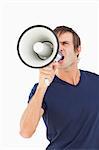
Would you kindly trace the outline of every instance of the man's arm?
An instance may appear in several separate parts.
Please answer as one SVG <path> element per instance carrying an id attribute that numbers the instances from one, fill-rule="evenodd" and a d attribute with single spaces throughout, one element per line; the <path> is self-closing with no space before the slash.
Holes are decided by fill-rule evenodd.
<path id="1" fill-rule="evenodd" d="M 28 138 L 32 136 L 35 131 L 40 119 L 44 112 L 44 110 L 40 107 L 42 107 L 42 103 L 43 99 L 46 89 L 47 88 L 43 88 L 37 87 L 37 89 L 34 95 L 31 99 L 21 118 L 20 123 L 20 132 L 21 136 L 26 137 L 24 138 Z"/>
<path id="2" fill-rule="evenodd" d="M 21 136 L 28 138 L 32 136 L 35 131 L 40 119 L 44 112 L 44 110 L 42 108 L 42 104 L 45 93 L 48 87 L 49 86 L 45 83 L 45 79 L 47 78 L 49 82 L 49 84 L 52 82 L 55 75 L 55 69 L 53 64 L 48 67 L 46 67 L 42 69 L 40 69 L 39 78 L 39 83 L 36 90 L 35 94 L 33 96 L 30 101 L 21 118 L 20 123 L 20 132 Z"/>

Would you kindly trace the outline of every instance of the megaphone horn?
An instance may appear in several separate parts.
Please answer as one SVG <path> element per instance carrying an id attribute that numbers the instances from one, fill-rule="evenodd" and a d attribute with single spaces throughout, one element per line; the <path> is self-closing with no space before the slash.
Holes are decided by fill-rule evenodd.
<path id="1" fill-rule="evenodd" d="M 46 26 L 42 25 L 36 25 L 28 28 L 21 34 L 18 40 L 17 47 L 18 55 L 22 62 L 26 65 L 33 68 L 40 68 L 44 67 L 48 65 L 55 60 L 56 56 L 58 56 L 59 44 L 58 39 L 53 30 Z M 62 56 L 61 55 L 57 58 L 58 59 L 60 59 L 58 58 Z"/>

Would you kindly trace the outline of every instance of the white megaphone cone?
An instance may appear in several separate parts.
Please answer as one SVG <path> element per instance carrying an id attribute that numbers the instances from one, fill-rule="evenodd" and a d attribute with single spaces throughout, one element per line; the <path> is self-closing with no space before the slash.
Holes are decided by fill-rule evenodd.
<path id="1" fill-rule="evenodd" d="M 41 43 L 43 42 L 36 42 L 33 46 L 34 51 L 36 52 L 41 59 L 48 59 L 46 58 L 50 57 L 51 53 L 52 55 L 52 50 L 53 48 L 51 43 L 47 42 Z M 54 61 L 57 62 L 63 58 L 63 56 L 61 52 L 58 52 L 58 53 Z"/>
<path id="2" fill-rule="evenodd" d="M 46 59 L 51 56 L 53 49 L 53 45 L 49 42 L 42 42 L 44 43 L 40 42 L 36 42 L 33 46 L 34 51 L 38 54 L 40 58 L 45 60 Z"/>
<path id="3" fill-rule="evenodd" d="M 17 46 L 17 49 L 19 57 L 24 64 L 30 67 L 35 68 L 40 68 L 44 67 L 48 65 L 55 60 L 56 57 L 58 53 L 59 48 L 59 44 L 58 39 L 53 30 L 48 27 L 41 25 L 38 25 L 30 27 L 23 32 L 19 38 Z"/>

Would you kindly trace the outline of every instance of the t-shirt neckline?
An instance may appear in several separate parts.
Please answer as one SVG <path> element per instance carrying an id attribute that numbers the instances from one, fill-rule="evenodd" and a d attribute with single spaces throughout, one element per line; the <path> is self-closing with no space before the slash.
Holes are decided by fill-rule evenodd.
<path id="1" fill-rule="evenodd" d="M 60 83 L 63 84 L 76 88 L 76 87 L 80 86 L 80 85 L 82 81 L 82 75 L 83 77 L 82 72 L 82 70 L 78 69 L 80 70 L 80 78 L 79 82 L 75 85 L 72 84 L 61 79 L 56 75 L 55 76 L 55 80 Z"/>

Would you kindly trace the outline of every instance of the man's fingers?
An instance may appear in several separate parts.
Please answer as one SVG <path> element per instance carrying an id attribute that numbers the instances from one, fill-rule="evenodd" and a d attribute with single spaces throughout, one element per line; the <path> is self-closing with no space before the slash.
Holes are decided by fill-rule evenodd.
<path id="1" fill-rule="evenodd" d="M 57 62 L 53 62 L 53 70 L 55 71 L 57 68 L 58 63 Z"/>

